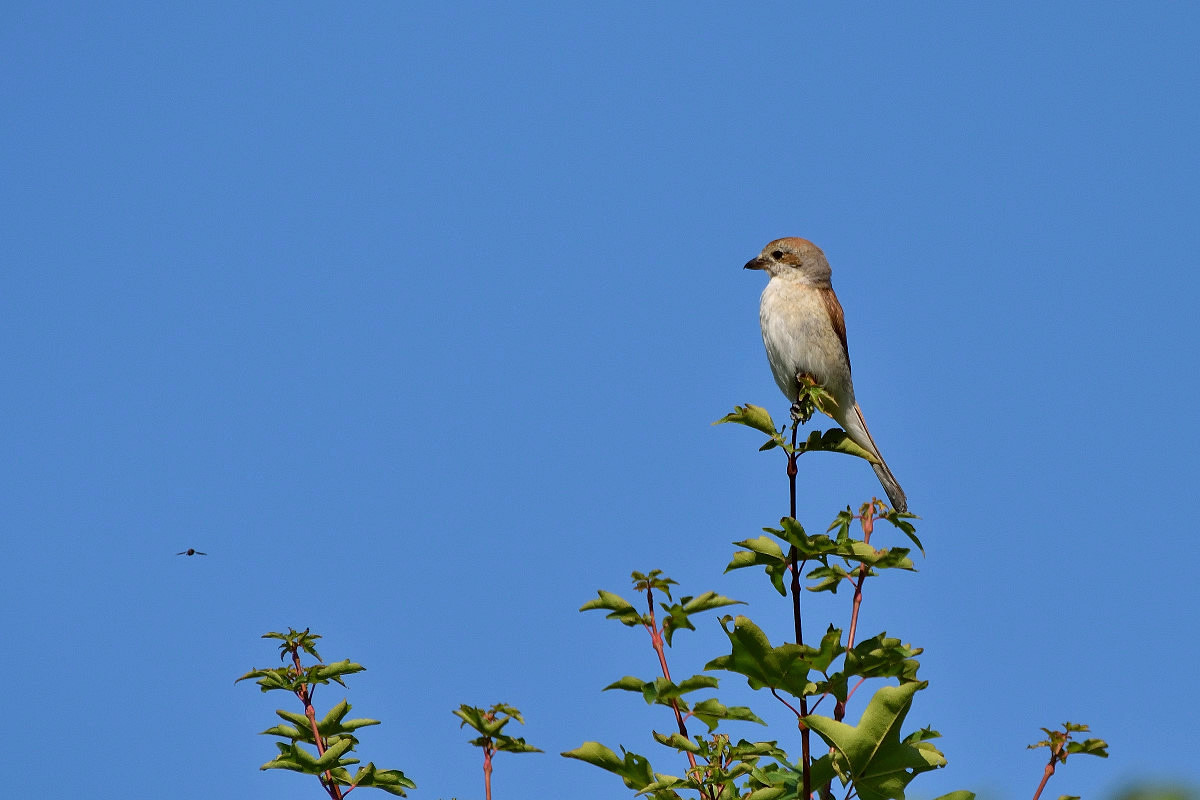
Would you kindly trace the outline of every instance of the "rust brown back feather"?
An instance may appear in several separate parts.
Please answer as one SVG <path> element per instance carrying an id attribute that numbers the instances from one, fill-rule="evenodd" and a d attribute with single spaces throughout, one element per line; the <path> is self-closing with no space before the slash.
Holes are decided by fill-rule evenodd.
<path id="1" fill-rule="evenodd" d="M 848 368 L 850 363 L 848 352 L 847 337 L 843 310 L 832 287 L 827 287 L 819 290 L 834 331 L 841 343 L 846 357 Z"/>

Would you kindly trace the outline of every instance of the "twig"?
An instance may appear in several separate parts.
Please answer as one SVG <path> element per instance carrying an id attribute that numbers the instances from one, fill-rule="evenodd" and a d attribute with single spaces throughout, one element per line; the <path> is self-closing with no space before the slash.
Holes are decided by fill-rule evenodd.
<path id="1" fill-rule="evenodd" d="M 307 684 L 302 684 L 296 694 L 304 705 L 306 718 L 308 719 L 318 753 L 319 758 L 324 756 L 326 748 L 319 731 L 315 710 Z M 324 779 L 322 783 L 328 794 L 335 800 L 341 800 L 344 796 L 339 785 L 334 781 L 331 771 L 327 770 L 324 774 Z M 304 673 L 298 652 L 298 646 L 293 645 L 290 649 L 297 675 L 301 677 Z"/>
<path id="2" fill-rule="evenodd" d="M 803 644 L 803 639 L 800 592 L 801 588 L 799 556 L 797 547 L 793 544 L 789 551 L 789 563 L 792 571 L 791 582 L 791 590 L 796 644 Z M 801 734 L 802 754 L 802 773 L 803 799 L 808 800 L 811 796 L 811 777 L 810 773 L 811 757 L 809 730 L 803 719 L 809 714 L 806 697 L 800 696 L 800 710 L 797 714 Z M 787 473 L 789 480 L 789 499 L 790 517 L 795 521 L 797 512 L 796 478 L 797 474 L 797 438 L 800 421 L 797 417 L 793 422 L 791 436 L 791 449 L 788 454 Z"/>
<path id="3" fill-rule="evenodd" d="M 665 679 L 671 682 L 671 677 L 665 656 L 664 643 L 662 632 L 657 625 L 653 602 L 653 588 L 647 584 L 647 597 L 649 622 L 645 627 L 650 634 L 653 646 L 658 658 L 661 670 Z M 683 716 L 676 699 L 672 697 L 669 702 L 675 716 L 680 735 L 686 739 L 688 738 L 688 732 Z M 685 751 L 692 770 L 697 770 L 697 762 L 693 753 Z M 701 797 L 707 798 L 708 794 L 701 790 Z"/>
<path id="4" fill-rule="evenodd" d="M 869 570 L 867 564 L 863 563 L 858 567 L 858 573 L 852 605 L 852 613 L 849 627 L 846 648 L 847 652 L 854 647 L 857 625 L 863 594 L 862 589 Z M 876 506 L 876 501 L 874 497 L 863 515 L 854 516 L 860 520 L 864 535 L 864 543 L 869 545 L 874 523 Z M 839 701 L 835 706 L 834 719 L 840 722 L 844 719 L 846 711 L 846 701 Z"/>
<path id="5" fill-rule="evenodd" d="M 1038 800 L 1049 779 L 1055 773 L 1055 757 L 1052 755 L 1051 761 L 1046 765 L 1042 779 L 1037 788 L 1033 796 L 1033 800 Z"/>

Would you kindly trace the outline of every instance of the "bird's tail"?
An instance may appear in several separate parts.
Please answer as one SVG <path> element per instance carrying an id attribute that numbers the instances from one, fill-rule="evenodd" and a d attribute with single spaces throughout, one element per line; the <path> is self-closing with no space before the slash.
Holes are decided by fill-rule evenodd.
<path id="1" fill-rule="evenodd" d="M 843 422 L 843 426 L 850 438 L 873 455 L 872 466 L 894 509 L 903 512 L 907 511 L 907 501 L 905 493 L 884 460 L 867 427 L 861 410 L 856 403 Z"/>

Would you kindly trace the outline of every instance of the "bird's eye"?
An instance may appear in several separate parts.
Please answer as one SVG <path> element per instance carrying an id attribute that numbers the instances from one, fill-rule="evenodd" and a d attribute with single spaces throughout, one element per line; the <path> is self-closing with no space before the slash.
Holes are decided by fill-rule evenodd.
<path id="1" fill-rule="evenodd" d="M 778 260 L 782 258 L 783 252 L 780 250 L 776 250 L 771 253 L 772 259 Z"/>

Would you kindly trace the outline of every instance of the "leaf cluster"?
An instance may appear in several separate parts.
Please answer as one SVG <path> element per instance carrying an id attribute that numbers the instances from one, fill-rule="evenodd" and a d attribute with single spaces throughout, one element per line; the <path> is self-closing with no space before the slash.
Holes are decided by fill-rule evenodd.
<path id="1" fill-rule="evenodd" d="M 318 720 L 311 702 L 316 686 L 334 682 L 344 687 L 342 676 L 363 671 L 362 665 L 345 660 L 329 664 L 322 663 L 314 643 L 321 636 L 305 631 L 290 630 L 286 633 L 272 632 L 261 637 L 280 640 L 281 661 L 291 658 L 291 663 L 278 668 L 252 669 L 234 682 L 253 678 L 263 692 L 283 690 L 293 693 L 303 703 L 305 714 L 276 709 L 276 714 L 283 722 L 260 733 L 285 739 L 275 744 L 279 752 L 274 759 L 262 765 L 260 769 L 283 769 L 317 776 L 332 797 L 341 797 L 358 787 L 372 787 L 397 796 L 406 796 L 406 790 L 417 786 L 400 771 L 379 769 L 372 763 L 359 767 L 352 775 L 348 768 L 362 762 L 351 755 L 359 741 L 354 732 L 361 728 L 379 724 L 378 720 L 361 718 L 345 719 L 352 706 L 344 698 Z M 301 653 L 317 660 L 316 664 L 303 666 Z"/>
<path id="2" fill-rule="evenodd" d="M 798 562 L 797 569 L 812 561 L 816 565 L 804 576 L 811 583 L 806 588 L 810 591 L 836 593 L 842 582 L 860 576 L 871 577 L 886 569 L 916 570 L 909 556 L 910 548 L 896 547 L 879 549 L 868 543 L 850 536 L 850 524 L 855 518 L 848 507 L 835 518 L 824 534 L 809 535 L 798 521 L 790 517 L 781 518 L 779 528 L 762 528 L 766 535 L 733 543 L 744 549 L 735 551 L 725 571 L 761 566 L 779 595 L 787 595 L 786 579 L 792 566 L 793 555 Z M 884 510 L 876 519 L 887 521 L 903 533 L 924 553 L 923 547 L 911 523 L 914 515 L 887 509 L 876 501 L 869 505 L 876 511 Z"/>
<path id="3" fill-rule="evenodd" d="M 584 761 L 619 775 L 627 787 L 659 800 L 679 798 L 681 789 L 695 790 L 708 800 L 743 797 L 734 781 L 741 781 L 751 792 L 769 786 L 769 778 L 780 770 L 787 771 L 788 758 L 773 742 L 732 741 L 727 735 L 714 733 L 721 722 L 728 720 L 766 724 L 747 706 L 727 706 L 714 696 L 694 702 L 686 696 L 696 691 L 716 689 L 720 683 L 716 677 L 698 674 L 677 682 L 667 677 L 664 646 L 671 646 L 673 633 L 680 629 L 695 630 L 694 615 L 741 603 L 711 591 L 674 598 L 671 591 L 678 584 L 658 570 L 632 573 L 633 588 L 646 596 L 646 612 L 639 612 L 631 602 L 612 592 L 599 589 L 597 598 L 584 604 L 579 611 L 608 610 L 607 617 L 628 626 L 643 626 L 651 635 L 652 642 L 663 665 L 663 676 L 647 679 L 627 675 L 606 686 L 604 690 L 621 690 L 640 694 L 646 703 L 671 708 L 681 728 L 687 719 L 697 719 L 707 727 L 707 734 L 690 737 L 680 732 L 653 735 L 657 742 L 687 756 L 691 767 L 683 776 L 655 772 L 646 756 L 621 749 L 621 756 L 598 742 L 589 742 L 562 755 Z M 668 600 L 657 604 L 662 620 L 660 627 L 653 600 L 656 590 Z M 782 758 L 782 765 L 770 759 Z M 758 763 L 766 756 L 769 763 Z M 757 800 L 767 796 L 754 795 Z"/>
<path id="4" fill-rule="evenodd" d="M 779 800 L 796 797 L 799 773 L 789 762 L 788 756 L 774 741 L 754 742 L 742 739 L 735 742 L 724 734 L 688 738 L 678 733 L 668 735 L 653 733 L 656 742 L 680 752 L 692 754 L 698 764 L 681 776 L 656 772 L 646 757 L 622 748 L 619 755 L 599 742 L 588 742 L 561 755 L 588 763 L 619 776 L 627 788 L 655 800 L 682 800 L 681 791 L 694 791 L 711 800 Z"/>
<path id="5" fill-rule="evenodd" d="M 646 594 L 648 599 L 648 609 L 646 613 L 639 612 L 629 601 L 617 594 L 603 590 L 597 590 L 598 597 L 582 605 L 579 611 L 604 610 L 611 612 L 605 616 L 631 627 L 641 625 L 653 632 L 658 624 L 652 602 L 653 592 L 657 590 L 673 601 L 670 587 L 678 583 L 664 575 L 657 569 L 645 574 L 637 571 L 632 572 L 633 589 Z M 691 619 L 693 615 L 742 602 L 709 591 L 696 596 L 682 596 L 678 602 L 658 603 L 664 615 L 660 630 L 666 645 L 672 646 L 674 632 L 681 629 L 696 630 Z"/>
<path id="6" fill-rule="evenodd" d="M 1089 738 L 1081 742 L 1072 740 L 1072 734 L 1091 731 L 1088 725 L 1069 722 L 1064 722 L 1061 730 L 1052 730 L 1044 727 L 1040 729 L 1047 735 L 1047 739 L 1028 745 L 1027 749 L 1049 748 L 1051 752 L 1051 763 L 1060 762 L 1065 763 L 1069 755 L 1078 753 L 1092 755 L 1104 758 L 1108 757 L 1107 744 L 1103 739 Z"/>
<path id="7" fill-rule="evenodd" d="M 508 752 L 519 753 L 543 751 L 526 743 L 524 739 L 511 736 L 503 733 L 503 728 L 512 720 L 524 725 L 524 720 L 518 708 L 498 702 L 488 709 L 463 704 L 451 713 L 461 719 L 460 727 L 469 726 L 481 735 L 469 742 L 473 745 L 482 748 L 488 752 Z"/>
<path id="8" fill-rule="evenodd" d="M 666 706 L 678 709 L 683 716 L 693 716 L 705 724 L 710 732 L 716 729 L 720 720 L 736 720 L 766 724 L 747 707 L 739 706 L 727 707 L 714 697 L 691 704 L 682 695 L 701 689 L 717 689 L 719 682 L 717 678 L 704 675 L 695 675 L 676 684 L 662 676 L 647 682 L 633 676 L 626 676 L 604 687 L 604 691 L 618 689 L 641 694 L 646 703 Z"/>
<path id="9" fill-rule="evenodd" d="M 765 408 L 751 404 L 735 406 L 734 411 L 715 421 L 713 425 L 729 423 L 740 424 L 766 434 L 769 438 L 758 450 L 765 451 L 779 448 L 789 455 L 798 455 L 808 452 L 834 452 L 854 456 L 872 462 L 876 460 L 871 453 L 856 443 L 840 428 L 834 428 L 823 431 L 813 431 L 802 441 L 793 446 L 786 438 L 787 425 L 777 429 L 770 414 Z M 832 410 L 832 396 L 818 386 L 814 392 L 823 396 L 818 408 L 828 415 L 832 416 L 821 404 Z"/>

